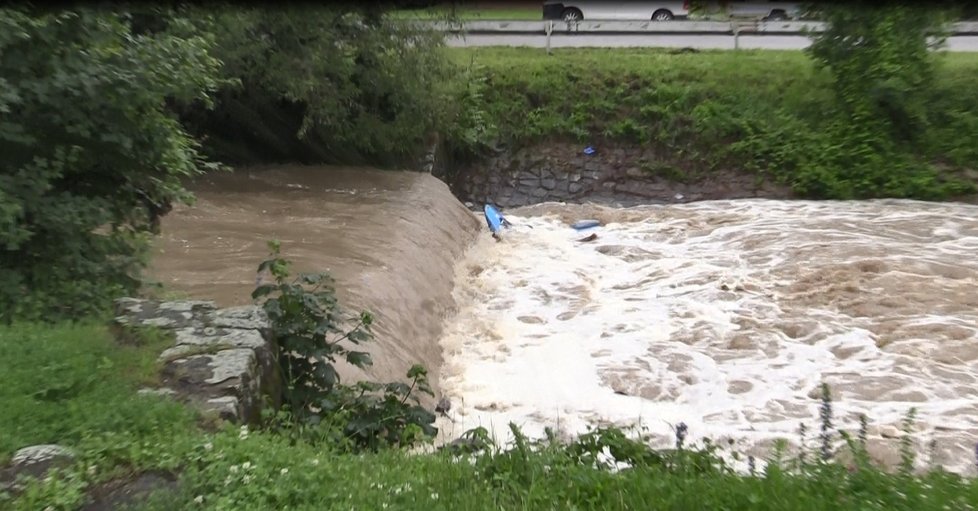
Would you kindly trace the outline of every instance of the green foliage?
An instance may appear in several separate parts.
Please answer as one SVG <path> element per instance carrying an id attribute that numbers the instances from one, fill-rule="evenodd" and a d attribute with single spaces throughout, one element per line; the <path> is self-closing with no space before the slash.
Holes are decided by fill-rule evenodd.
<path id="1" fill-rule="evenodd" d="M 356 346 L 369 339 L 372 316 L 366 312 L 361 313 L 349 330 L 342 329 L 347 319 L 340 310 L 328 273 L 302 274 L 290 280 L 289 262 L 279 256 L 280 244 L 270 241 L 271 257 L 260 264 L 258 270 L 259 278 L 267 271 L 273 279 L 273 283 L 261 284 L 252 292 L 252 299 L 263 299 L 262 306 L 270 319 L 272 335 L 280 350 L 280 362 L 286 390 L 285 395 L 292 411 L 299 414 L 310 413 L 314 415 L 313 408 L 322 396 L 330 393 L 339 382 L 340 378 L 333 365 L 341 357 L 359 368 L 372 364 L 369 353 L 347 349 L 341 342 L 346 340 Z"/>
<path id="2" fill-rule="evenodd" d="M 348 342 L 356 346 L 371 340 L 372 315 L 364 311 L 355 317 L 348 317 L 340 308 L 328 273 L 302 274 L 290 279 L 289 262 L 280 256 L 280 243 L 271 241 L 271 257 L 258 265 L 259 278 L 267 271 L 275 282 L 259 285 L 252 294 L 253 299 L 263 299 L 262 306 L 270 319 L 272 335 L 280 349 L 279 360 L 284 380 L 283 393 L 284 412 L 273 419 L 273 423 L 292 422 L 299 433 L 350 443 L 355 447 L 374 450 L 389 445 L 412 445 L 436 435 L 435 416 L 421 405 L 416 392 L 432 395 L 425 368 L 416 364 L 406 374 L 411 383 L 394 382 L 384 384 L 362 381 L 351 386 L 342 384 L 334 365 L 341 359 L 361 369 L 372 364 L 369 353 L 347 348 L 343 343 Z"/>
<path id="3" fill-rule="evenodd" d="M 379 11 L 342 5 L 277 6 L 273 8 L 208 7 L 192 11 L 203 13 L 201 27 L 216 34 L 217 46 L 213 55 L 222 60 L 224 76 L 240 81 L 240 86 L 222 90 L 215 112 L 186 111 L 184 116 L 205 140 L 208 151 L 230 162 L 298 161 L 340 163 L 369 163 L 381 166 L 401 166 L 412 163 L 424 150 L 428 139 L 440 129 L 466 113 L 456 110 L 454 69 L 440 51 L 442 35 L 413 24 L 391 20 Z"/>
<path id="4" fill-rule="evenodd" d="M 713 169 L 740 168 L 791 185 L 800 196 L 818 198 L 910 197 L 935 200 L 975 191 L 975 177 L 967 177 L 978 158 L 978 147 L 972 142 L 978 134 L 978 89 L 971 86 L 978 61 L 967 54 L 925 54 L 933 79 L 926 88 L 913 82 L 917 96 L 903 110 L 893 80 L 880 79 L 881 86 L 864 88 L 874 98 L 876 120 L 856 123 L 836 95 L 835 77 L 830 67 L 818 67 L 801 52 L 752 51 L 679 53 L 668 50 L 587 49 L 555 50 L 552 55 L 523 49 L 478 48 L 449 51 L 459 66 L 477 64 L 487 79 L 480 106 L 491 141 L 515 147 L 558 140 L 601 145 L 623 144 L 648 146 L 656 151 L 655 173 L 675 178 L 706 177 Z M 891 61 L 883 70 L 898 72 L 903 64 Z M 896 38 L 889 29 L 879 28 L 880 33 Z M 851 64 L 846 72 L 860 69 L 860 65 Z"/>
<path id="5" fill-rule="evenodd" d="M 218 63 L 208 52 L 211 42 L 205 35 L 177 35 L 185 25 L 173 18 L 171 30 L 153 34 L 134 34 L 130 17 L 124 13 L 87 9 L 41 12 L 11 7 L 0 9 L 0 165 L 0 322 L 16 317 L 71 318 L 102 310 L 116 295 L 134 290 L 138 284 L 137 272 L 143 265 L 148 234 L 173 202 L 188 199 L 179 179 L 196 173 L 205 167 L 197 153 L 195 141 L 186 135 L 164 104 L 205 98 L 215 88 Z"/>
<path id="6" fill-rule="evenodd" d="M 929 41 L 930 36 L 940 36 L 941 23 L 947 19 L 941 11 L 929 5 L 880 5 L 852 2 L 845 4 L 825 4 L 819 9 L 821 17 L 827 22 L 827 29 L 813 36 L 813 43 L 806 51 L 813 59 L 818 69 L 827 69 L 831 76 L 836 105 L 835 118 L 826 128 L 827 142 L 816 149 L 824 155 L 799 174 L 795 184 L 806 193 L 819 197 L 860 198 L 876 196 L 914 197 L 932 199 L 966 191 L 967 187 L 960 183 L 941 183 L 931 162 L 917 155 L 933 155 L 934 135 L 932 116 L 940 113 L 940 103 L 932 100 L 937 85 L 936 57 L 932 52 L 943 40 Z"/>

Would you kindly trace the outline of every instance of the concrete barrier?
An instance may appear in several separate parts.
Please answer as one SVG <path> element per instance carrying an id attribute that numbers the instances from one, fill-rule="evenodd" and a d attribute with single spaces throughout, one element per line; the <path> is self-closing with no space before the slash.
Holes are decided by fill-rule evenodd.
<path id="1" fill-rule="evenodd" d="M 665 22 L 643 21 L 609 21 L 593 20 L 570 23 L 561 21 L 501 21 L 479 20 L 456 23 L 424 21 L 418 22 L 425 26 L 452 33 L 483 34 L 547 34 L 551 29 L 553 34 L 576 33 L 599 34 L 706 34 L 727 35 L 749 33 L 753 35 L 793 35 L 803 34 L 809 31 L 818 32 L 824 30 L 824 21 L 671 21 Z M 952 35 L 978 35 L 978 22 L 956 22 L 950 27 Z"/>

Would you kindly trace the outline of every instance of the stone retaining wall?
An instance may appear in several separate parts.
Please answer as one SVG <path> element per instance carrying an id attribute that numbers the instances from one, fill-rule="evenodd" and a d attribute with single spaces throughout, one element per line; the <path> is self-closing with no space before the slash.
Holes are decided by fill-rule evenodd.
<path id="1" fill-rule="evenodd" d="M 702 200 L 763 197 L 768 198 L 791 198 L 789 188 L 759 180 L 755 174 L 733 171 L 712 171 L 697 174 L 678 167 L 651 148 L 634 146 L 595 146 L 594 154 L 585 154 L 583 146 L 564 143 L 546 143 L 511 151 L 503 151 L 478 163 L 459 169 L 450 179 L 453 191 L 461 200 L 480 204 L 488 202 L 503 207 L 516 207 L 550 201 L 571 203 L 592 202 L 608 203 L 619 206 L 631 206 L 640 204 L 675 203 Z"/>
<path id="2" fill-rule="evenodd" d="M 122 342 L 133 328 L 147 327 L 156 328 L 172 338 L 172 344 L 158 356 L 161 363 L 161 387 L 140 391 L 169 395 L 194 406 L 203 412 L 233 422 L 256 422 L 264 405 L 278 408 L 281 385 L 276 358 L 278 349 L 270 340 L 268 319 L 258 306 L 245 306 L 219 309 L 210 301 L 158 301 L 124 298 L 117 301 L 114 326 Z"/>

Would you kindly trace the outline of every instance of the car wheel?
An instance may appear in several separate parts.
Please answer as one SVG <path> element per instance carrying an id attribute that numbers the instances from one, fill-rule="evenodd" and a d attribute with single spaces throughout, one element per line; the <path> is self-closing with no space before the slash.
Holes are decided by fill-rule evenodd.
<path id="1" fill-rule="evenodd" d="M 661 9 L 654 12 L 651 19 L 654 21 L 669 21 L 674 19 L 673 13 L 665 9 Z"/>
<path id="2" fill-rule="evenodd" d="M 568 22 L 575 22 L 583 20 L 583 15 L 581 11 L 575 8 L 566 8 L 562 13 L 562 17 L 563 21 Z"/>

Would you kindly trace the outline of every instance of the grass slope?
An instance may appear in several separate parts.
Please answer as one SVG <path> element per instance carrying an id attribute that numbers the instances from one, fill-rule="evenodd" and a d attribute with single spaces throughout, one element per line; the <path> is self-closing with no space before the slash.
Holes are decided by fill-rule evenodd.
<path id="1" fill-rule="evenodd" d="M 839 141 L 829 137 L 827 128 L 838 116 L 830 74 L 815 68 L 804 53 L 796 51 L 684 51 L 657 49 L 558 49 L 548 56 L 543 50 L 522 48 L 446 48 L 452 59 L 474 76 L 481 77 L 471 108 L 481 110 L 491 127 L 488 137 L 517 146 L 562 139 L 579 143 L 609 142 L 655 147 L 665 162 L 689 172 L 706 172 L 718 168 L 737 168 L 768 175 L 796 185 L 796 191 L 826 198 L 859 198 L 877 194 L 937 199 L 954 192 L 974 191 L 978 144 L 978 88 L 971 86 L 978 77 L 978 54 L 948 53 L 940 56 L 937 87 L 929 95 L 928 146 L 923 152 L 904 155 L 926 174 L 934 165 L 948 176 L 961 177 L 971 185 L 948 189 L 939 181 L 915 180 L 916 176 L 894 176 L 894 182 L 862 183 L 836 161 Z"/>

